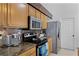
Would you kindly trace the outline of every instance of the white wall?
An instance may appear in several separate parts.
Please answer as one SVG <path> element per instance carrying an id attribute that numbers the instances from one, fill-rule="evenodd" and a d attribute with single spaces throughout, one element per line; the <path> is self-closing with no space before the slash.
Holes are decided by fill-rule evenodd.
<path id="1" fill-rule="evenodd" d="M 53 14 L 53 20 L 51 21 L 60 21 L 61 23 L 63 17 L 64 18 L 74 18 L 75 26 L 75 35 L 76 47 L 79 47 L 79 4 L 75 3 L 73 4 L 72 2 L 71 4 L 65 3 L 60 4 L 62 3 L 49 3 L 51 4 L 47 3 L 45 4 L 41 4 L 47 9 L 49 10 L 47 11 L 51 11 L 49 12 Z M 61 47 L 63 47 L 62 43 L 63 41 L 62 42 L 63 39 L 61 37 Z"/>

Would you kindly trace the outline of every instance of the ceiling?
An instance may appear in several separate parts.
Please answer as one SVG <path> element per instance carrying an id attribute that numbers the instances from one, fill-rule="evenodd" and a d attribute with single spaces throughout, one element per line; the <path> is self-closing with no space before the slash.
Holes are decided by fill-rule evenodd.
<path id="1" fill-rule="evenodd" d="M 65 17 L 63 18 L 71 17 L 79 15 L 79 4 L 77 3 L 42 3 L 43 6 L 51 13 L 52 13 L 53 17 L 63 17 L 61 18 Z"/>

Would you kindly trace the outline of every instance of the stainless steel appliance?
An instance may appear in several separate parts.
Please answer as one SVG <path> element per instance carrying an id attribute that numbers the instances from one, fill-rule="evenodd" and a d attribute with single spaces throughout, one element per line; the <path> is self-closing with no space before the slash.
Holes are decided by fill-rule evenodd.
<path id="1" fill-rule="evenodd" d="M 30 42 L 36 44 L 36 55 L 39 56 L 47 56 L 48 54 L 48 47 L 47 38 L 45 36 L 44 39 L 42 35 L 42 37 L 37 37 L 37 35 L 35 35 L 31 34 L 33 35 L 29 34 L 28 36 L 28 33 L 25 33 L 21 36 L 23 36 L 23 42 Z"/>
<path id="2" fill-rule="evenodd" d="M 3 34 L 4 33 L 0 32 L 0 46 L 4 45 L 3 44 L 2 42 L 3 38 Z"/>
<path id="3" fill-rule="evenodd" d="M 29 33 L 24 33 L 22 34 L 22 38 L 23 40 L 21 41 L 26 42 L 34 42 L 38 39 L 36 39 L 36 35 Z"/>
<path id="4" fill-rule="evenodd" d="M 48 56 L 48 43 L 47 42 L 43 44 L 38 46 L 37 50 L 38 54 L 36 55 L 41 56 Z"/>
<path id="5" fill-rule="evenodd" d="M 8 35 L 4 36 L 2 41 L 3 45 L 8 46 L 16 46 L 20 44 L 21 42 L 21 35 L 17 34 L 10 34 L 12 35 Z"/>
<path id="6" fill-rule="evenodd" d="M 28 17 L 28 21 L 29 25 L 28 23 L 29 27 L 28 25 L 29 29 L 33 29 L 31 30 L 36 29 L 41 29 L 41 20 L 36 18 L 32 16 L 30 16 Z"/>
<path id="7" fill-rule="evenodd" d="M 11 41 L 12 39 L 12 35 L 8 35 L 4 36 L 2 41 L 3 45 L 7 46 L 11 46 L 12 45 Z"/>
<path id="8" fill-rule="evenodd" d="M 60 27 L 61 25 L 59 21 L 51 21 L 53 22 L 48 22 L 47 35 L 48 37 L 49 35 L 52 39 L 53 44 L 52 45 L 53 52 L 57 54 L 58 50 L 59 51 L 61 47 L 60 41 L 61 43 L 60 36 Z"/>
<path id="9" fill-rule="evenodd" d="M 5 31 L 3 30 L 1 31 L 0 32 L 0 46 L 4 45 L 3 44 L 3 40 L 5 35 Z"/>
<path id="10" fill-rule="evenodd" d="M 18 34 L 12 34 L 12 38 L 11 43 L 13 46 L 16 46 L 20 44 L 21 42 L 21 36 Z"/>

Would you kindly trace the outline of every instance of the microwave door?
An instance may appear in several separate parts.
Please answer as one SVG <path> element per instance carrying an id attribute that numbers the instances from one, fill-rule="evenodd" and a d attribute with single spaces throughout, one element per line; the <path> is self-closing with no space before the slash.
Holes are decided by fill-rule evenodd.
<path id="1" fill-rule="evenodd" d="M 40 28 L 40 22 L 38 22 L 38 28 Z"/>
<path id="2" fill-rule="evenodd" d="M 34 21 L 32 21 L 30 28 L 31 29 L 35 29 L 36 27 L 36 22 Z"/>
<path id="3" fill-rule="evenodd" d="M 37 28 L 36 26 L 37 29 L 41 29 L 41 22 L 39 21 L 38 20 L 36 24 Z"/>
<path id="4" fill-rule="evenodd" d="M 30 16 L 30 24 L 29 22 L 30 26 L 30 29 L 41 29 L 41 21 L 38 19 L 32 16 Z"/>
<path id="5" fill-rule="evenodd" d="M 35 21 L 32 21 L 32 28 L 35 28 Z"/>
<path id="6" fill-rule="evenodd" d="M 40 22 L 37 22 L 37 28 L 40 28 Z"/>
<path id="7" fill-rule="evenodd" d="M 30 17 L 30 24 L 29 22 L 30 26 L 30 29 L 35 29 L 35 18 L 31 16 Z"/>
<path id="8" fill-rule="evenodd" d="M 39 20 L 37 23 L 37 28 L 40 29 L 41 29 L 41 22 Z"/>

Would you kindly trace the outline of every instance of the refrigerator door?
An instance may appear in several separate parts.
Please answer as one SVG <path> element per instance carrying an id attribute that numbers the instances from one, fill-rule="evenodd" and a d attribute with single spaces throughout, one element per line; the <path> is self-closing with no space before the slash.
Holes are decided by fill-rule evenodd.
<path id="1" fill-rule="evenodd" d="M 59 51 L 61 47 L 61 43 L 60 36 L 60 28 L 61 26 L 60 22 L 57 22 L 57 51 Z"/>
<path id="2" fill-rule="evenodd" d="M 61 24 L 56 21 L 52 21 L 54 22 L 48 22 L 48 27 L 46 33 L 47 31 L 47 36 L 53 37 L 52 38 L 52 43 L 53 41 L 52 46 L 52 48 L 54 53 L 58 53 L 56 52 L 60 49 L 58 48 L 60 45 L 60 38 L 59 40 L 60 36 L 60 28 L 59 24 Z"/>

